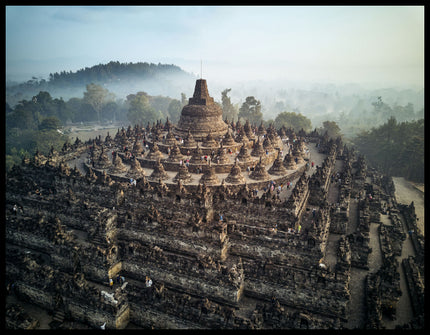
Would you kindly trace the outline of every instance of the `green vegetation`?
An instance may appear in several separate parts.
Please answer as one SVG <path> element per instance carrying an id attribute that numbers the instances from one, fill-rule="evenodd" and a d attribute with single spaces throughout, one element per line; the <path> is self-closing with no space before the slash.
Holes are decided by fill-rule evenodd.
<path id="1" fill-rule="evenodd" d="M 149 96 L 144 92 L 139 92 L 136 94 L 131 94 L 127 96 L 127 101 L 129 106 L 127 116 L 129 121 L 134 125 L 139 124 L 143 125 L 148 122 L 151 124 L 155 122 L 160 119 L 162 115 L 158 112 L 150 105 L 149 100 Z"/>
<path id="2" fill-rule="evenodd" d="M 305 116 L 299 113 L 292 112 L 288 112 L 284 111 L 286 112 L 279 113 L 276 117 L 274 122 L 277 129 L 279 129 L 283 126 L 294 129 L 294 131 L 298 132 L 302 129 L 306 131 L 310 131 L 312 126 L 310 120 Z"/>
<path id="3" fill-rule="evenodd" d="M 337 123 L 334 121 L 324 121 L 323 123 L 323 127 L 318 129 L 319 134 L 323 134 L 327 133 L 327 134 L 330 138 L 335 139 L 338 137 L 342 137 L 341 130 Z"/>
<path id="4" fill-rule="evenodd" d="M 104 106 L 109 102 L 112 102 L 114 99 L 114 94 L 110 93 L 107 89 L 93 83 L 86 85 L 86 92 L 84 92 L 84 97 L 83 101 L 91 106 L 97 114 L 97 119 L 100 124 L 100 115 Z"/>
<path id="5" fill-rule="evenodd" d="M 424 118 L 416 121 L 398 123 L 394 117 L 390 117 L 387 122 L 377 128 L 373 128 L 369 131 L 363 131 L 352 140 L 359 151 L 364 154 L 369 162 L 385 174 L 393 176 L 402 176 L 409 180 L 420 182 L 424 182 Z"/>
<path id="6" fill-rule="evenodd" d="M 256 98 L 252 96 L 248 96 L 245 101 L 240 108 L 238 117 L 241 119 L 241 122 L 245 122 L 246 119 L 248 119 L 250 123 L 256 125 L 260 124 L 263 120 L 263 115 L 261 111 L 261 105 L 260 101 L 255 99 Z"/>
<path id="7" fill-rule="evenodd" d="M 129 122 L 133 124 L 142 124 L 151 123 L 169 118 L 172 122 L 178 122 L 182 108 L 182 103 L 178 100 L 161 96 L 151 96 L 144 92 L 128 95 L 125 101 L 120 100 L 114 101 L 114 95 L 108 90 L 96 84 L 90 83 L 82 98 L 73 97 L 67 101 L 61 99 L 53 99 L 48 92 L 42 91 L 28 100 L 22 100 L 13 108 L 6 102 L 6 169 L 9 170 L 14 164 L 18 164 L 25 157 L 32 157 L 38 149 L 44 155 L 48 154 L 52 145 L 58 152 L 68 137 L 62 133 L 63 126 L 71 123 L 86 123 L 90 122 L 103 123 L 114 123 L 118 121 Z M 186 100 L 184 93 L 182 98 Z"/>
<path id="8" fill-rule="evenodd" d="M 231 91 L 231 87 L 230 89 L 226 89 L 221 93 L 222 95 L 222 100 L 223 120 L 227 119 L 227 120 L 236 122 L 238 119 L 238 113 L 239 113 L 237 105 L 233 105 L 230 98 L 227 94 Z"/>

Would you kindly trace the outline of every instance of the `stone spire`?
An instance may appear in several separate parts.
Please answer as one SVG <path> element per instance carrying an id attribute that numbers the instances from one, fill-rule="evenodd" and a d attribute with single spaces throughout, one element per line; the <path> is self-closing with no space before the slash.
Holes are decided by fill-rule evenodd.
<path id="1" fill-rule="evenodd" d="M 261 123 L 259 127 L 258 128 L 258 135 L 261 136 L 265 135 L 267 133 L 266 130 L 265 126 L 264 125 L 262 120 Z"/>
<path id="2" fill-rule="evenodd" d="M 250 139 L 253 139 L 255 137 L 250 124 L 249 120 L 247 119 L 243 128 L 247 137 Z"/>
<path id="3" fill-rule="evenodd" d="M 155 181 L 167 179 L 168 177 L 168 176 L 160 160 L 157 160 L 157 162 L 154 167 L 154 169 L 151 175 L 150 174 L 150 179 Z"/>
<path id="4" fill-rule="evenodd" d="M 242 162 L 244 162 L 252 160 L 252 158 L 248 152 L 248 150 L 245 145 L 246 144 L 243 144 L 237 156 L 235 157 L 237 158 Z"/>
<path id="5" fill-rule="evenodd" d="M 290 152 L 285 156 L 283 163 L 284 167 L 289 170 L 293 170 L 297 168 L 297 166 L 295 162 L 293 157 Z"/>
<path id="6" fill-rule="evenodd" d="M 201 141 L 208 135 L 209 131 L 212 131 L 212 136 L 217 137 L 221 136 L 227 131 L 228 125 L 222 120 L 222 111 L 221 107 L 214 103 L 214 99 L 209 94 L 206 81 L 205 79 L 197 79 L 193 96 L 193 97 L 189 99 L 188 105 L 184 106 L 182 110 L 180 119 L 177 126 L 173 130 L 174 134 L 183 137 L 184 139 L 189 129 L 195 140 Z"/>
<path id="7" fill-rule="evenodd" d="M 209 133 L 206 137 L 202 144 L 203 147 L 217 148 L 218 147 L 218 143 L 217 142 L 212 135 L 212 133 L 210 130 Z"/>
<path id="8" fill-rule="evenodd" d="M 193 154 L 190 160 L 190 163 L 195 164 L 199 164 L 206 163 L 206 162 L 201 160 L 201 158 L 203 155 L 203 153 L 201 149 L 197 143 L 197 147 L 194 150 Z"/>
<path id="9" fill-rule="evenodd" d="M 210 166 L 205 166 L 203 169 L 203 174 L 199 182 L 203 184 L 209 185 L 213 185 L 221 183 L 220 182 L 215 172 L 215 168 L 213 166 L 209 165 Z"/>
<path id="10" fill-rule="evenodd" d="M 121 157 L 117 154 L 115 154 L 112 165 L 109 170 L 109 173 L 116 174 L 120 174 L 126 171 L 127 169 L 127 168 L 123 163 Z"/>
<path id="11" fill-rule="evenodd" d="M 151 148 L 150 147 L 150 151 L 147 156 L 147 159 L 154 160 L 162 159 L 163 158 L 163 154 L 159 151 L 158 145 L 154 142 Z"/>
<path id="12" fill-rule="evenodd" d="M 209 94 L 206 81 L 205 79 L 198 79 L 196 82 L 194 93 L 192 98 L 189 98 L 189 104 L 192 105 L 209 105 L 214 104 L 214 100 L 213 98 L 209 96 Z"/>
<path id="13" fill-rule="evenodd" d="M 163 144 L 167 145 L 168 146 L 173 146 L 177 144 L 179 144 L 178 143 L 173 133 L 169 130 L 167 134 L 165 140 L 164 138 Z"/>
<path id="14" fill-rule="evenodd" d="M 94 165 L 96 169 L 104 169 L 109 168 L 112 164 L 109 159 L 103 147 L 102 146 L 102 150 L 97 160 Z"/>
<path id="15" fill-rule="evenodd" d="M 273 175 L 284 175 L 287 173 L 287 169 L 283 166 L 283 163 L 280 151 L 279 150 L 277 157 L 274 162 L 270 169 L 267 172 Z"/>
<path id="16" fill-rule="evenodd" d="M 234 184 L 243 183 L 245 182 L 245 177 L 242 175 L 240 166 L 237 164 L 237 160 L 231 169 L 229 174 L 226 178 L 225 180 L 226 182 Z"/>
<path id="17" fill-rule="evenodd" d="M 237 144 L 232 136 L 229 131 L 227 131 L 223 140 L 222 141 L 223 145 L 226 146 L 232 146 Z"/>
<path id="18" fill-rule="evenodd" d="M 238 121 L 238 125 L 239 124 L 236 129 L 237 135 L 236 133 L 235 141 L 239 143 L 242 143 L 247 144 L 249 141 L 248 137 L 247 137 L 243 126 Z"/>
<path id="19" fill-rule="evenodd" d="M 265 150 L 272 151 L 273 149 L 273 147 L 270 138 L 269 140 L 269 136 L 266 136 L 263 142 L 263 147 Z"/>
<path id="20" fill-rule="evenodd" d="M 297 158 L 297 164 L 300 164 L 304 163 L 304 159 L 303 159 L 301 151 L 298 144 L 294 145 L 293 144 L 293 149 L 292 153 L 294 158 Z"/>
<path id="21" fill-rule="evenodd" d="M 265 167 L 264 162 L 263 164 L 262 159 L 260 156 L 260 160 L 255 167 L 253 172 L 251 173 L 249 177 L 256 180 L 266 180 L 270 179 L 270 176 L 266 170 Z"/>
<path id="22" fill-rule="evenodd" d="M 194 139 L 194 138 L 189 129 L 188 128 L 188 132 L 186 138 L 185 136 L 183 147 L 189 147 L 187 148 L 196 147 L 197 143 Z"/>
<path id="23" fill-rule="evenodd" d="M 168 156 L 167 161 L 172 162 L 178 162 L 184 159 L 184 157 L 181 153 L 180 149 L 176 143 L 171 150 L 170 153 L 169 158 Z"/>
<path id="24" fill-rule="evenodd" d="M 258 157 L 259 157 L 265 154 L 265 151 L 261 143 L 260 138 L 258 135 L 258 139 L 254 146 L 253 150 L 251 152 L 251 156 Z"/>
<path id="25" fill-rule="evenodd" d="M 221 147 L 218 150 L 218 151 L 215 161 L 216 159 L 217 164 L 226 164 L 230 162 L 230 160 L 228 154 L 227 155 L 226 150 L 223 146 L 223 143 L 221 143 Z"/>
<path id="26" fill-rule="evenodd" d="M 140 156 L 143 152 L 143 147 L 141 141 L 140 142 L 139 137 L 136 137 L 136 139 L 134 143 L 132 151 L 133 155 L 138 156 Z"/>
<path id="27" fill-rule="evenodd" d="M 144 176 L 145 174 L 144 170 L 142 168 L 140 163 L 138 159 L 134 158 L 136 159 L 131 159 L 130 165 L 130 169 L 127 172 L 125 176 L 129 178 L 132 178 L 136 180 Z"/>
<path id="28" fill-rule="evenodd" d="M 190 173 L 189 172 L 187 167 L 185 164 L 181 164 L 179 167 L 178 173 L 176 175 L 173 180 L 176 182 L 180 179 L 182 183 L 186 183 L 191 181 L 192 178 Z"/>

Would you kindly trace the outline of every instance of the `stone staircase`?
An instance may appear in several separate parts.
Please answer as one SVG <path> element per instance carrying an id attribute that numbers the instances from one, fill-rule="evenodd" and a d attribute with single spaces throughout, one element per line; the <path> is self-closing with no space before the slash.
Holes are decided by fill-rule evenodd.
<path id="1" fill-rule="evenodd" d="M 60 310 L 56 310 L 53 315 L 52 320 L 53 320 L 52 323 L 57 327 L 63 323 L 65 318 L 65 314 L 64 311 Z M 52 329 L 52 326 L 51 327 Z"/>

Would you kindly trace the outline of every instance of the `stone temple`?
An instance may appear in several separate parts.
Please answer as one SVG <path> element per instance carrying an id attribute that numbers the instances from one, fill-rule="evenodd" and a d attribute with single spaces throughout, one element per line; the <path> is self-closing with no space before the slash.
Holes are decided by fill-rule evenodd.
<path id="1" fill-rule="evenodd" d="M 217 137 L 225 135 L 228 127 L 222 118 L 222 109 L 215 103 L 213 98 L 209 94 L 206 81 L 205 79 L 199 79 L 196 83 L 194 93 L 192 98 L 189 98 L 189 103 L 183 108 L 180 119 L 177 126 L 174 128 L 173 133 L 178 136 L 185 138 L 189 130 L 196 141 L 197 140 L 203 140 L 211 132 L 212 136 Z"/>
<path id="2" fill-rule="evenodd" d="M 52 316 L 51 328 L 76 329 L 90 328 L 121 329 L 125 328 L 172 329 L 380 329 L 388 327 L 419 328 L 423 326 L 424 304 L 423 268 L 424 248 L 423 236 L 417 229 L 413 203 L 407 207 L 396 203 L 392 180 L 367 167 L 364 159 L 341 142 L 315 133 L 295 132 L 291 129 L 260 126 L 223 121 L 222 113 L 209 95 L 205 80 L 200 79 L 177 125 L 159 122 L 145 128 L 138 126 L 119 129 L 116 136 L 65 144 L 61 152 L 52 151 L 47 157 L 39 153 L 17 165 L 6 176 L 6 281 L 8 297 L 19 302 L 6 304 L 6 327 L 11 328 L 35 328 L 38 322 L 18 305 L 22 301 L 41 307 Z M 402 248 L 410 245 L 411 254 L 406 256 Z M 409 314 L 403 314 L 404 306 L 412 306 Z"/>

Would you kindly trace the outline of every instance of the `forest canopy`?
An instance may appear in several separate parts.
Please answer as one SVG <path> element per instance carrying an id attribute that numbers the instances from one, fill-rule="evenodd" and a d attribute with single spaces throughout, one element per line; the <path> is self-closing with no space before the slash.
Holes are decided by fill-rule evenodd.
<path id="1" fill-rule="evenodd" d="M 393 116 L 387 122 L 377 128 L 373 128 L 369 131 L 363 131 L 352 140 L 358 150 L 364 155 L 370 164 L 374 166 L 383 173 L 392 176 L 402 176 L 409 180 L 420 182 L 424 182 L 424 118 L 417 121 L 407 121 L 399 123 Z"/>

